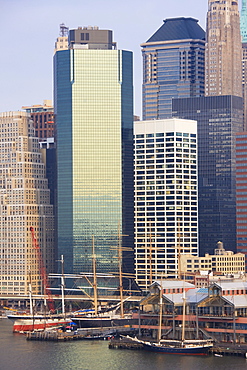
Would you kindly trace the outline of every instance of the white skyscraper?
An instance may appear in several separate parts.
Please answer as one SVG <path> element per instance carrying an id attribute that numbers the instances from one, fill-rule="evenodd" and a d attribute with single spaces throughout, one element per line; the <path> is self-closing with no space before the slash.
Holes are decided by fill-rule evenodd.
<path id="1" fill-rule="evenodd" d="M 175 277 L 179 276 L 179 253 L 198 254 L 197 187 L 197 121 L 178 119 L 168 119 L 166 120 L 138 121 L 134 123 L 135 147 L 135 260 L 136 278 L 141 287 L 146 289 L 153 280 L 168 276 Z"/>

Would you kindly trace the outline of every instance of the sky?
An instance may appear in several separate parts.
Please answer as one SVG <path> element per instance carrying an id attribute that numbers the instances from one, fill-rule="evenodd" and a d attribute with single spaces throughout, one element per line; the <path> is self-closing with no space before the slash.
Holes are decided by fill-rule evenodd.
<path id="1" fill-rule="evenodd" d="M 62 22 L 71 29 L 75 29 L 79 26 L 97 26 L 101 29 L 108 29 L 113 30 L 113 36 L 118 48 L 133 51 L 134 63 L 134 114 L 141 116 L 142 112 L 141 102 L 142 68 L 142 60 L 140 44 L 144 42 L 163 24 L 163 20 L 167 18 L 184 17 L 192 17 L 198 19 L 201 27 L 205 29 L 208 0 L 82 0 L 0 0 L 0 25 L 1 43 L 0 66 L 0 112 L 21 110 L 23 106 L 27 106 L 35 104 L 42 104 L 44 99 L 53 99 L 53 64 L 54 46 L 56 39 L 59 35 L 59 26 Z"/>

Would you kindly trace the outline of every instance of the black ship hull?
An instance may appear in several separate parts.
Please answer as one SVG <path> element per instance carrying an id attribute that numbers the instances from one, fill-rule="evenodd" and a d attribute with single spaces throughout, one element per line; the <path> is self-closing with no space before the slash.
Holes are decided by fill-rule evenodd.
<path id="1" fill-rule="evenodd" d="M 128 318 L 116 318 L 106 317 L 108 318 L 100 317 L 89 317 L 91 318 L 85 317 L 75 317 L 71 318 L 71 320 L 76 323 L 78 328 L 94 328 L 98 327 L 100 328 L 105 327 L 126 326 L 138 325 L 138 319 Z"/>

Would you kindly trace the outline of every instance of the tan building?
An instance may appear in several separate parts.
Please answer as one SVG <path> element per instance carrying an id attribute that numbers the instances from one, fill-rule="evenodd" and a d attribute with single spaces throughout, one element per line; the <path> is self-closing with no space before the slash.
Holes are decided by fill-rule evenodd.
<path id="1" fill-rule="evenodd" d="M 55 48 L 54 53 L 58 52 L 56 51 L 67 50 L 68 48 L 68 34 L 69 28 L 67 27 L 62 23 L 61 25 L 60 23 L 60 34 L 55 43 Z"/>
<path id="2" fill-rule="evenodd" d="M 204 254 L 206 255 L 203 257 L 197 257 L 187 254 L 182 254 L 180 257 L 181 271 L 194 273 L 200 271 L 211 271 L 214 273 L 222 273 L 223 275 L 245 273 L 245 254 L 241 253 L 234 254 L 232 251 L 225 251 L 221 242 L 217 243 L 218 248 L 215 249 L 215 255 Z"/>
<path id="3" fill-rule="evenodd" d="M 208 6 L 207 21 L 206 44 L 205 69 L 205 95 L 229 95 L 242 96 L 242 47 L 240 29 L 240 19 L 238 7 L 238 0 L 208 0 Z"/>
<path id="4" fill-rule="evenodd" d="M 38 138 L 36 138 L 33 124 L 27 112 L 13 112 L 0 113 L 0 148 L 1 152 L 0 161 L 0 294 L 11 294 L 20 295 L 27 294 L 29 290 L 29 285 L 31 281 L 32 291 L 37 294 L 41 292 L 41 284 L 39 262 L 37 251 L 32 244 L 31 225 L 34 229 L 35 235 L 43 255 L 43 260 L 48 272 L 53 271 L 54 255 L 54 223 L 53 208 L 50 204 L 50 193 L 45 175 L 45 169 L 39 148 Z"/>

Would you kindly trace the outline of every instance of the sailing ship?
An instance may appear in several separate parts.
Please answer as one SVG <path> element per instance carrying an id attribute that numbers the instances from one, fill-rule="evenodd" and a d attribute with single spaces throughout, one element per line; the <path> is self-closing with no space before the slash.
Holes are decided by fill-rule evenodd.
<path id="1" fill-rule="evenodd" d="M 93 289 L 94 311 L 90 313 L 86 314 L 85 313 L 71 316 L 71 320 L 77 324 L 78 328 L 85 328 L 108 327 L 125 326 L 138 325 L 138 318 L 134 318 L 132 313 L 124 313 L 124 302 L 130 298 L 123 299 L 123 289 L 122 256 L 122 252 L 123 248 L 121 244 L 120 232 L 120 228 L 118 228 L 118 245 L 117 249 L 118 253 L 119 280 L 120 302 L 103 310 L 99 310 L 98 305 L 98 290 L 97 283 L 96 262 L 96 258 L 94 240 L 94 235 L 92 238 L 92 256 L 93 278 L 93 282 L 92 284 L 88 278 L 87 280 Z"/>
<path id="2" fill-rule="evenodd" d="M 181 340 L 162 339 L 161 334 L 162 316 L 163 298 L 162 289 L 162 285 L 160 288 L 160 298 L 159 321 L 158 340 L 157 342 L 141 340 L 137 338 L 128 337 L 129 340 L 136 342 L 142 345 L 143 349 L 148 351 L 155 352 L 160 352 L 168 354 L 191 355 L 207 355 L 210 349 L 213 345 L 212 339 L 195 339 L 185 340 L 185 311 L 186 305 L 185 288 L 183 291 L 183 312 L 182 329 L 182 333 Z"/>
<path id="3" fill-rule="evenodd" d="M 62 314 L 40 313 L 35 313 L 33 305 L 33 296 L 32 292 L 31 279 L 29 285 L 29 293 L 30 311 L 29 313 L 16 311 L 15 313 L 7 314 L 7 318 L 13 322 L 13 333 L 21 333 L 31 331 L 44 330 L 48 328 L 65 325 L 71 321 L 65 314 L 64 291 L 64 277 L 62 273 L 61 278 L 62 304 Z M 61 262 L 63 267 L 64 260 L 61 255 Z M 45 301 L 45 308 L 46 306 L 46 299 Z"/>

